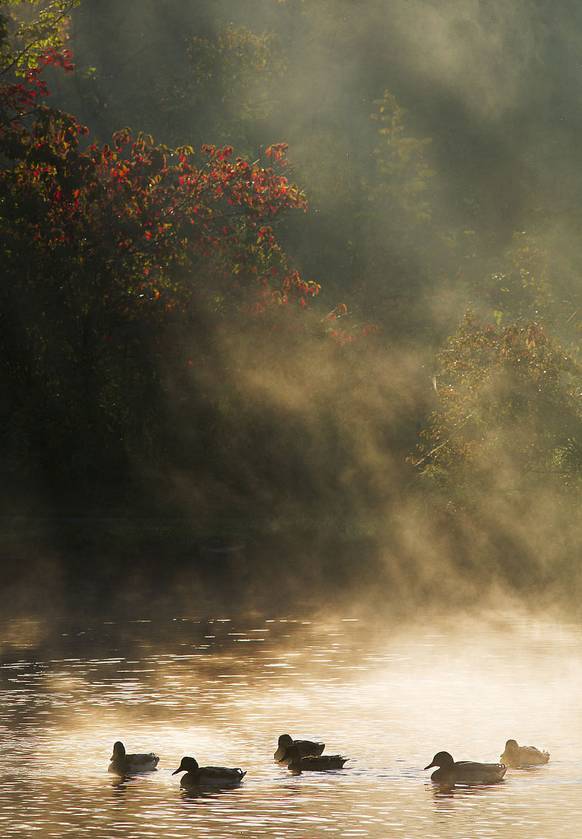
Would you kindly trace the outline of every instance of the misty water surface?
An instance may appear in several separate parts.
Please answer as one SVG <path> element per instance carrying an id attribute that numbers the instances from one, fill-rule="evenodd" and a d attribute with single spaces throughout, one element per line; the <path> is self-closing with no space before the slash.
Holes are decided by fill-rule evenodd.
<path id="1" fill-rule="evenodd" d="M 33 620 L 2 626 L 1 704 L 0 829 L 1 837 L 130 837 L 348 837 L 568 837 L 576 835 L 582 816 L 582 710 L 582 637 L 577 627 L 560 628 L 534 621 L 418 623 L 416 629 L 352 620 L 312 621 L 219 615 L 211 619 L 187 616 L 156 620 L 103 622 L 50 629 Z M 457 759 L 497 760 L 507 737 L 549 748 L 553 759 L 547 767 L 512 773 L 501 786 L 443 793 L 433 789 L 423 768 L 438 749 L 449 749 Z M 349 767 L 340 773 L 291 775 L 272 760 L 278 734 L 284 732 L 325 739 L 328 751 L 349 754 Z M 185 753 L 201 762 L 244 767 L 248 774 L 241 788 L 194 797 L 183 792 L 171 773 Z M 157 773 L 118 782 L 106 770 L 113 740 L 122 738 L 130 751 L 155 750 L 162 756 Z"/>

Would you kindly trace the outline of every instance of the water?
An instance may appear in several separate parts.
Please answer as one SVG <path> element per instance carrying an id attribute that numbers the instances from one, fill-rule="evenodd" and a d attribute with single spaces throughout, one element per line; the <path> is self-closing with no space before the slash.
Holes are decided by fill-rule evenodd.
<path id="1" fill-rule="evenodd" d="M 525 621 L 491 624 L 483 621 L 383 628 L 359 620 L 303 621 L 217 615 L 213 620 L 191 617 L 144 621 L 102 622 L 53 630 L 34 620 L 0 626 L 0 837 L 123 839 L 221 837 L 454 837 L 461 839 L 526 836 L 532 839 L 577 836 L 582 818 L 582 636 L 579 629 Z M 447 749 L 458 759 L 497 760 L 509 736 L 551 750 L 550 765 L 527 771 L 508 771 L 507 781 L 498 786 L 438 792 L 422 769 L 439 749 Z M 279 733 L 325 740 L 328 752 L 348 754 L 350 767 L 340 772 L 294 776 L 271 760 Z M 195 796 L 180 791 L 178 778 L 171 775 L 183 755 L 194 755 L 200 763 L 243 767 L 249 773 L 239 788 Z M 105 772 L 114 740 L 123 739 L 129 751 L 156 751 L 161 757 L 159 771 L 121 782 Z"/>

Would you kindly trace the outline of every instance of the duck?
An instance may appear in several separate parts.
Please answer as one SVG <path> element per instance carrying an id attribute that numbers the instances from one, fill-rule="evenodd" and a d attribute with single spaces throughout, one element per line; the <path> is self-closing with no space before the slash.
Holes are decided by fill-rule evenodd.
<path id="1" fill-rule="evenodd" d="M 285 761 L 289 770 L 294 772 L 311 771 L 325 771 L 338 769 L 342 769 L 348 758 L 341 755 L 302 755 L 298 746 L 294 745 L 286 749 Z"/>
<path id="2" fill-rule="evenodd" d="M 492 764 L 467 761 L 461 761 L 455 762 L 450 753 L 442 751 L 434 755 L 432 762 L 424 768 L 440 767 L 430 776 L 433 782 L 446 786 L 452 786 L 456 784 L 471 785 L 493 784 L 502 781 L 507 767 L 503 764 Z"/>
<path id="3" fill-rule="evenodd" d="M 500 759 L 503 763 L 512 768 L 522 768 L 530 766 L 548 764 L 551 755 L 546 751 L 542 751 L 533 746 L 519 746 L 516 740 L 511 739 L 506 742 L 505 749 Z"/>
<path id="4" fill-rule="evenodd" d="M 127 754 L 124 745 L 121 741 L 115 741 L 113 748 L 113 753 L 110 760 L 108 771 L 120 775 L 125 775 L 150 771 L 155 770 L 159 762 L 159 757 L 155 753 L 139 754 Z"/>
<path id="5" fill-rule="evenodd" d="M 181 772 L 187 772 L 182 777 L 180 781 L 180 786 L 185 789 L 191 789 L 203 786 L 233 786 L 239 784 L 247 773 L 239 768 L 230 768 L 210 766 L 204 767 L 200 767 L 195 758 L 186 756 L 182 758 L 180 766 L 171 775 L 175 775 Z"/>
<path id="6" fill-rule="evenodd" d="M 326 747 L 324 743 L 298 739 L 294 740 L 289 734 L 284 734 L 278 737 L 278 747 L 274 754 L 274 759 L 278 762 L 285 762 L 287 751 L 290 747 L 295 746 L 298 748 L 301 756 L 313 755 L 320 756 Z"/>

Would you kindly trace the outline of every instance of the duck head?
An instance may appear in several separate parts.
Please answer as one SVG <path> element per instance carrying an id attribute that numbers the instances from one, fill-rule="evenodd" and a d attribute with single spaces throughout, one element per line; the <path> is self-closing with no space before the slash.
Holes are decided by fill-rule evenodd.
<path id="1" fill-rule="evenodd" d="M 116 761 L 123 760 L 126 755 L 126 751 L 124 745 L 121 741 L 115 741 L 113 748 L 113 753 L 110 761 Z"/>
<path id="2" fill-rule="evenodd" d="M 290 735 L 284 734 L 278 737 L 278 746 L 282 748 L 287 749 L 293 746 L 293 741 Z"/>
<path id="3" fill-rule="evenodd" d="M 182 758 L 181 763 L 179 768 L 172 773 L 173 776 L 181 772 L 196 772 L 199 768 L 197 761 L 193 758 L 188 756 Z"/>
<path id="4" fill-rule="evenodd" d="M 432 762 L 424 768 L 426 770 L 434 767 L 445 768 L 452 768 L 454 764 L 454 760 L 450 753 L 442 751 L 434 755 Z"/>
<path id="5" fill-rule="evenodd" d="M 511 739 L 506 742 L 505 749 L 505 751 L 510 754 L 516 752 L 519 748 L 517 741 L 513 739 Z"/>

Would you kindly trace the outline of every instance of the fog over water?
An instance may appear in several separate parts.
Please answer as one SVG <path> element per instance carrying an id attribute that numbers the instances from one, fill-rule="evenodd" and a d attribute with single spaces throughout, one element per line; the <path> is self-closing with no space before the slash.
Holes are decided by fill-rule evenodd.
<path id="1" fill-rule="evenodd" d="M 49 106 L 72 112 L 90 129 L 78 148 L 107 142 L 124 125 L 153 152 L 139 202 L 118 171 L 108 206 L 98 203 L 112 185 L 87 165 L 47 169 L 59 189 L 37 195 L 22 173 L 36 161 L 32 139 L 18 159 L 0 148 L 0 219 L 8 277 L 0 294 L 0 744 L 0 837 L 19 839 L 186 837 L 356 837 L 546 839 L 577 836 L 582 815 L 581 619 L 582 375 L 580 363 L 582 231 L 582 6 L 572 0 L 365 0 L 80 0 L 65 29 L 76 72 L 48 68 Z M 321 284 L 319 294 L 296 300 L 282 293 L 263 248 L 265 218 L 208 201 L 208 219 L 222 218 L 214 254 L 187 251 L 198 230 L 173 228 L 175 208 L 156 210 L 144 235 L 147 198 L 170 176 L 169 201 L 181 185 L 176 163 L 185 155 L 205 171 L 204 143 L 233 146 L 256 180 L 275 164 L 271 143 L 289 144 L 283 175 L 306 192 L 308 209 L 273 212 L 272 232 L 297 276 Z M 549 765 L 508 772 L 501 785 L 437 789 L 423 769 L 441 749 L 461 760 L 497 762 L 509 737 L 550 751 Z M 67 188 L 82 195 L 90 171 L 89 227 L 44 249 L 13 234 L 57 217 Z M 279 734 L 325 741 L 327 753 L 349 756 L 344 770 L 296 775 L 272 761 Z M 187 795 L 172 774 L 185 754 L 205 765 L 241 766 L 248 774 L 239 788 Z M 146 776 L 117 779 L 106 773 L 113 743 L 120 738 L 130 752 L 158 752 L 159 769 Z M 135 264 L 111 247 L 121 230 L 137 253 Z M 23 15 L 27 9 L 0 3 L 0 14 Z M 245 246 L 222 252 L 220 234 Z"/>
<path id="2" fill-rule="evenodd" d="M 121 831 L 126 837 L 199 835 L 212 837 L 309 836 L 550 837 L 572 836 L 581 816 L 579 759 L 582 737 L 577 703 L 582 675 L 579 629 L 520 617 L 511 622 L 483 617 L 440 621 L 384 631 L 366 621 L 247 617 L 97 622 L 73 627 L 37 647 L 31 625 L 12 626 L 1 657 L 3 743 L 1 833 L 13 837 L 112 836 Z M 437 750 L 448 749 L 458 759 L 497 761 L 509 736 L 550 749 L 552 757 L 549 765 L 524 771 L 510 770 L 501 786 L 437 790 L 422 769 Z M 351 758 L 342 772 L 292 774 L 272 760 L 278 735 L 285 732 L 326 741 L 326 751 L 347 754 Z M 178 778 L 171 775 L 184 754 L 192 754 L 202 763 L 244 767 L 248 773 L 239 789 L 191 795 L 179 790 Z M 129 749 L 157 751 L 161 757 L 157 772 L 119 782 L 105 772 L 114 739 L 122 738 Z"/>

